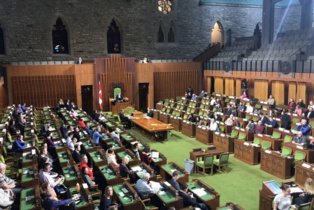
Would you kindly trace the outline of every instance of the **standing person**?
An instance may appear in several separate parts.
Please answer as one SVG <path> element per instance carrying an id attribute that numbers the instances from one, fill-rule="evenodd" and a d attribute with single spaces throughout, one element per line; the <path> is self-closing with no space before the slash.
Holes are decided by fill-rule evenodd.
<path id="1" fill-rule="evenodd" d="M 282 187 L 282 193 L 276 195 L 273 202 L 274 202 L 273 209 L 274 210 L 290 210 L 291 205 L 291 201 L 290 188 L 288 185 L 284 184 Z"/>

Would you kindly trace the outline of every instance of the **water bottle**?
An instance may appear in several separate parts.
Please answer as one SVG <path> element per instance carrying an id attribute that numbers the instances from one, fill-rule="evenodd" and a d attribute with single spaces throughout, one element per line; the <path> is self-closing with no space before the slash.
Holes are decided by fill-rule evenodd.
<path id="1" fill-rule="evenodd" d="M 176 200 L 180 199 L 178 198 L 179 194 L 179 191 L 177 189 L 175 192 L 176 198 Z"/>
<path id="2" fill-rule="evenodd" d="M 67 163 L 67 167 L 69 171 L 71 167 L 71 165 L 69 161 L 68 160 Z"/>

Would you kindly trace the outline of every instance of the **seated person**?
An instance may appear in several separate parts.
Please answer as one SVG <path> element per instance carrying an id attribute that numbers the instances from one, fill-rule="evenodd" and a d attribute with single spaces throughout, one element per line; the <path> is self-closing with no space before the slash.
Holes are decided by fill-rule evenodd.
<path id="1" fill-rule="evenodd" d="M 152 162 L 153 161 L 151 157 L 150 158 L 149 149 L 147 148 L 145 148 L 144 151 L 140 152 L 140 156 L 141 162 L 143 162 L 148 165 L 150 165 Z"/>
<path id="2" fill-rule="evenodd" d="M 261 120 L 262 124 L 266 124 L 268 122 L 268 118 L 266 116 L 265 117 L 263 113 L 260 113 L 259 116 L 259 120 L 260 122 Z"/>
<path id="3" fill-rule="evenodd" d="M 189 114 L 188 122 L 189 120 L 192 124 L 193 123 L 196 121 L 194 116 L 192 115 L 194 114 Z"/>
<path id="4" fill-rule="evenodd" d="M 267 102 L 270 106 L 271 109 L 273 109 L 275 104 L 275 100 L 272 95 L 270 95 L 268 101 Z"/>
<path id="5" fill-rule="evenodd" d="M 66 192 L 66 188 L 62 185 L 61 184 L 64 180 L 59 177 L 55 179 L 52 177 L 51 172 L 50 174 L 52 168 L 50 164 L 49 163 L 45 163 L 43 168 L 40 172 L 39 175 L 39 179 L 42 184 L 45 183 L 49 183 L 50 186 L 55 189 L 55 191 L 59 194 L 64 193 Z"/>
<path id="6" fill-rule="evenodd" d="M 300 194 L 298 197 L 294 197 L 293 199 L 293 203 L 297 210 L 301 204 L 307 203 L 311 202 L 314 197 L 314 182 L 311 178 L 307 178 L 304 185 L 304 193 Z"/>
<path id="7" fill-rule="evenodd" d="M 227 109 L 225 113 L 225 116 L 230 116 L 232 113 L 232 109 L 228 103 L 227 108 Z"/>
<path id="8" fill-rule="evenodd" d="M 303 135 L 308 135 L 310 133 L 311 129 L 311 128 L 307 123 L 307 119 L 302 119 L 300 123 L 297 123 L 296 131 L 297 129 L 297 131 L 301 131 Z"/>
<path id="9" fill-rule="evenodd" d="M 225 122 L 226 125 L 229 126 L 234 126 L 235 124 L 234 118 L 233 115 L 230 115 L 229 117 Z"/>
<path id="10" fill-rule="evenodd" d="M 74 147 L 77 143 L 77 139 L 74 137 L 73 137 L 71 142 L 68 146 L 68 148 L 69 148 L 71 152 L 73 152 L 75 148 Z"/>
<path id="11" fill-rule="evenodd" d="M 135 156 L 138 160 L 140 160 L 139 145 L 138 143 L 134 143 L 133 146 L 133 150 L 132 150 Z"/>
<path id="12" fill-rule="evenodd" d="M 246 107 L 246 111 L 244 112 L 249 113 L 253 113 L 253 108 L 250 103 L 247 103 Z"/>
<path id="13" fill-rule="evenodd" d="M 153 118 L 154 117 L 154 113 L 152 109 L 148 108 L 147 109 L 147 116 Z"/>
<path id="14" fill-rule="evenodd" d="M 79 122 L 78 125 L 82 128 L 84 129 L 86 125 L 85 124 L 83 119 L 81 118 L 79 118 Z"/>
<path id="15" fill-rule="evenodd" d="M 81 146 L 79 144 L 75 144 L 74 147 L 74 151 L 72 153 L 73 160 L 77 163 L 80 163 L 81 161 L 81 155 L 80 150 L 81 152 Z"/>
<path id="16" fill-rule="evenodd" d="M 111 139 L 114 141 L 120 141 L 120 134 L 115 130 L 114 129 L 111 133 Z"/>
<path id="17" fill-rule="evenodd" d="M 108 165 L 111 164 L 113 164 L 113 166 L 118 167 L 119 167 L 119 165 L 116 160 L 116 156 L 113 151 L 114 150 L 110 150 L 110 148 L 107 153 L 107 159 Z"/>
<path id="18" fill-rule="evenodd" d="M 299 115 L 297 116 L 302 116 L 303 111 L 301 106 L 300 108 L 299 104 L 298 106 L 297 104 L 296 108 L 293 113 Z"/>
<path id="19" fill-rule="evenodd" d="M 241 96 L 241 98 L 242 100 L 247 98 L 247 95 L 245 91 L 244 90 Z"/>
<path id="20" fill-rule="evenodd" d="M 195 197 L 194 199 L 193 193 L 189 192 L 188 191 L 188 186 L 186 184 L 182 184 L 181 186 L 181 190 L 179 192 L 180 197 L 182 197 L 183 201 L 183 206 L 186 207 L 192 206 L 194 207 L 198 207 L 203 210 L 207 210 L 208 209 L 206 205 L 203 203 L 198 203 L 196 199 Z"/>
<path id="21" fill-rule="evenodd" d="M 245 111 L 245 107 L 241 101 L 238 106 L 238 111 L 243 112 Z"/>
<path id="22" fill-rule="evenodd" d="M 303 135 L 301 131 L 296 132 L 298 133 L 293 137 L 292 143 L 302 146 L 304 145 L 306 146 L 307 144 L 307 140 L 306 136 Z"/>
<path id="23" fill-rule="evenodd" d="M 74 120 L 78 119 L 78 115 L 74 109 L 71 109 L 70 114 L 70 115 Z"/>
<path id="24" fill-rule="evenodd" d="M 211 118 L 215 119 L 215 121 L 222 121 L 222 117 L 216 112 L 214 112 L 213 116 Z"/>
<path id="25" fill-rule="evenodd" d="M 214 131 L 218 131 L 219 129 L 218 125 L 215 120 L 216 119 L 212 118 L 210 119 L 209 130 Z"/>
<path id="26" fill-rule="evenodd" d="M 255 114 L 259 115 L 261 113 L 259 109 L 255 108 L 254 107 L 253 114 Z"/>
<path id="27" fill-rule="evenodd" d="M 87 173 L 92 180 L 94 180 L 94 176 L 92 168 L 91 169 L 88 165 L 88 159 L 86 155 L 84 155 L 86 154 L 82 155 L 80 167 L 80 171 L 82 171 L 83 167 L 87 168 Z"/>
<path id="28" fill-rule="evenodd" d="M 179 179 L 179 173 L 176 171 L 175 170 L 172 174 L 172 180 L 171 178 L 168 182 L 177 190 L 180 191 L 180 185 L 177 180 Z"/>
<path id="29" fill-rule="evenodd" d="M 130 178 L 130 175 L 134 173 L 133 171 L 129 169 L 128 162 L 129 164 L 129 158 L 125 156 L 125 157 L 122 158 L 122 161 L 120 165 L 119 164 L 119 169 L 121 177 L 126 178 Z"/>
<path id="30" fill-rule="evenodd" d="M 123 99 L 123 95 L 122 97 L 121 92 L 119 92 L 117 96 L 116 94 L 116 102 L 118 102 L 119 103 L 125 101 Z"/>
<path id="31" fill-rule="evenodd" d="M 268 120 L 265 124 L 272 127 L 273 128 L 277 128 L 278 126 L 277 121 L 273 119 L 274 118 L 270 116 L 269 115 Z"/>
<path id="32" fill-rule="evenodd" d="M 289 101 L 288 106 L 293 109 L 295 109 L 296 105 L 295 101 L 293 101 L 295 100 L 291 98 Z"/>
<path id="33" fill-rule="evenodd" d="M 197 95 L 193 93 L 191 99 L 191 100 L 196 101 L 197 99 Z"/>
<path id="34" fill-rule="evenodd" d="M 305 117 L 309 119 L 310 119 L 314 118 L 314 113 L 312 105 L 310 108 L 309 106 L 309 108 L 303 115 L 303 117 Z"/>
<path id="35" fill-rule="evenodd" d="M 252 119 L 251 118 L 248 122 L 248 123 L 245 129 L 248 131 L 249 131 L 253 132 L 255 128 L 255 124 L 254 124 Z"/>
<path id="36" fill-rule="evenodd" d="M 296 106 L 300 106 L 302 108 L 306 108 L 305 104 L 304 104 L 302 99 L 299 99 L 297 104 L 296 105 Z"/>
<path id="37" fill-rule="evenodd" d="M 95 144 L 99 144 L 100 139 L 106 137 L 107 135 L 104 131 L 101 135 L 101 128 L 102 127 L 98 126 L 96 131 L 94 131 L 92 138 Z"/>
<path id="38" fill-rule="evenodd" d="M 216 111 L 214 112 L 222 112 L 223 111 L 221 106 L 222 105 L 218 104 L 216 106 Z"/>
<path id="39" fill-rule="evenodd" d="M 46 192 L 46 197 L 43 203 L 43 206 L 45 210 L 58 209 L 58 208 L 63 206 L 67 206 L 67 208 L 68 209 L 74 209 L 74 206 L 68 206 L 70 204 L 73 202 L 72 198 L 71 198 L 64 200 L 60 200 L 58 199 L 56 194 L 54 190 L 51 189 Z"/>
<path id="40" fill-rule="evenodd" d="M 49 131 L 50 127 L 50 122 L 48 121 L 42 126 L 41 130 L 41 134 L 44 135 Z"/>
<path id="41" fill-rule="evenodd" d="M 199 95 L 200 98 L 206 97 L 206 94 L 204 90 L 203 89 Z"/>
<path id="42" fill-rule="evenodd" d="M 5 175 L 6 169 L 6 164 L 0 162 L 0 184 L 1 188 L 5 190 L 7 189 L 11 189 L 14 193 L 15 194 L 19 195 L 21 193 L 22 189 L 23 188 L 17 187 L 17 185 L 18 183 L 14 181 L 14 180 L 10 178 Z"/>
<path id="43" fill-rule="evenodd" d="M 79 127 L 75 127 L 73 133 L 74 137 L 78 140 L 76 141 L 80 141 L 80 128 Z"/>
<path id="44" fill-rule="evenodd" d="M 115 209 L 112 207 L 116 207 L 117 209 L 117 205 L 112 203 L 113 197 L 113 190 L 112 186 L 107 186 L 105 189 L 105 191 L 102 197 L 101 196 L 101 200 L 99 208 L 101 210 L 108 210 Z"/>
<path id="45" fill-rule="evenodd" d="M 288 115 L 286 110 L 284 110 L 283 112 L 282 110 L 281 117 L 281 127 L 287 130 L 290 130 L 291 126 L 291 119 L 289 115 Z"/>
<path id="46" fill-rule="evenodd" d="M 55 146 L 56 146 L 54 142 L 53 140 L 52 142 L 52 132 L 48 131 L 46 134 L 46 136 L 44 142 L 45 143 L 47 144 L 48 150 L 49 153 L 54 154 L 55 152 Z"/>
<path id="47" fill-rule="evenodd" d="M 125 123 L 127 128 L 131 128 L 131 122 L 127 116 L 125 116 L 124 111 L 125 110 L 121 110 L 119 114 L 120 119 L 122 123 Z"/>
<path id="48" fill-rule="evenodd" d="M 9 123 L 9 131 L 11 135 L 16 135 L 17 133 L 16 134 L 17 128 L 15 126 L 15 121 L 14 120 L 10 120 Z"/>
<path id="49" fill-rule="evenodd" d="M 41 147 L 40 154 L 38 160 L 38 165 L 39 169 L 43 169 L 45 164 L 46 163 L 50 163 L 48 164 L 53 165 L 53 161 L 48 155 L 48 153 L 47 148 L 43 147 L 42 149 Z"/>
<path id="50" fill-rule="evenodd" d="M 88 168 L 86 167 L 82 167 L 82 172 L 81 170 L 84 182 L 88 184 L 90 190 L 91 189 L 95 187 L 95 183 L 91 178 L 88 173 Z"/>
<path id="51" fill-rule="evenodd" d="M 134 187 L 135 189 L 139 194 L 141 198 L 147 198 L 151 195 L 149 194 L 156 194 L 158 190 L 152 188 L 152 185 L 149 181 L 150 178 L 150 174 L 148 173 L 144 173 L 143 176 L 143 178 L 138 180 L 136 183 L 135 187 Z"/>
<path id="52" fill-rule="evenodd" d="M 259 134 L 263 134 L 264 132 L 265 127 L 264 126 L 262 123 L 262 121 L 258 121 L 257 125 L 255 126 L 254 133 Z"/>
<path id="53" fill-rule="evenodd" d="M 13 144 L 12 149 L 14 153 L 22 153 L 24 149 L 28 148 L 27 147 L 27 144 L 23 141 L 23 137 L 22 135 L 18 135 L 16 140 L 15 140 Z"/>
<path id="54" fill-rule="evenodd" d="M 92 135 L 93 134 L 93 130 L 90 128 L 90 124 L 91 123 L 87 122 L 84 128 L 84 129 L 87 133 L 88 135 Z"/>

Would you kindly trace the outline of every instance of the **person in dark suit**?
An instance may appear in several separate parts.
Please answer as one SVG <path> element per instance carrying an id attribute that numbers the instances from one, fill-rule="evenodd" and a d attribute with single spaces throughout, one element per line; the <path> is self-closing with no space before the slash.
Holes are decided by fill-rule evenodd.
<path id="1" fill-rule="evenodd" d="M 128 117 L 127 118 L 124 114 L 124 110 L 121 110 L 119 114 L 119 116 L 122 124 L 123 122 L 126 126 L 126 128 L 131 128 L 131 122 Z"/>
<path id="2" fill-rule="evenodd" d="M 116 102 L 120 103 L 123 102 L 123 97 L 121 93 L 122 92 L 118 93 L 118 95 L 116 97 Z"/>
<path id="3" fill-rule="evenodd" d="M 77 145 L 74 145 L 74 151 L 72 153 L 73 160 L 77 163 L 80 163 L 81 161 L 81 152 L 80 154 L 81 148 L 79 144 L 75 144 Z"/>
<path id="4" fill-rule="evenodd" d="M 183 206 L 186 207 L 190 206 L 202 208 L 200 209 L 204 210 L 208 210 L 207 206 L 203 203 L 198 203 L 196 199 L 191 192 L 188 192 L 188 186 L 186 184 L 182 184 L 181 186 L 181 190 L 179 192 L 180 197 L 182 197 L 183 201 Z"/>
<path id="5" fill-rule="evenodd" d="M 153 118 L 154 117 L 154 113 L 152 109 L 148 108 L 147 109 L 147 116 Z"/>
<path id="6" fill-rule="evenodd" d="M 194 116 L 192 115 L 194 114 L 190 114 L 188 120 L 193 123 L 197 121 L 196 120 Z"/>
<path id="7" fill-rule="evenodd" d="M 301 108 L 305 108 L 306 107 L 305 104 L 304 104 L 302 99 L 299 99 L 298 104 L 297 102 L 296 106 L 300 106 Z"/>
<path id="8" fill-rule="evenodd" d="M 213 116 L 211 117 L 215 119 L 215 121 L 222 121 L 222 117 L 221 116 L 216 113 L 218 112 L 214 112 Z"/>
<path id="9" fill-rule="evenodd" d="M 290 117 L 287 113 L 287 111 L 283 111 L 282 113 L 281 120 L 281 127 L 285 129 L 290 130 L 291 126 L 291 121 Z"/>
<path id="10" fill-rule="evenodd" d="M 230 116 L 232 112 L 232 109 L 228 103 L 227 108 L 227 109 L 225 113 L 226 116 Z"/>
<path id="11" fill-rule="evenodd" d="M 247 127 L 246 125 L 246 130 L 249 131 L 253 132 L 255 128 L 255 124 L 254 124 L 252 119 L 251 118 L 248 122 Z"/>
<path id="12" fill-rule="evenodd" d="M 120 176 L 123 178 L 130 178 L 130 181 L 133 183 L 135 183 L 136 180 L 131 176 L 130 175 L 134 173 L 132 169 L 131 171 L 128 166 L 129 160 L 129 158 L 125 156 L 125 157 L 122 158 L 122 161 L 120 165 L 119 166 Z"/>
<path id="13" fill-rule="evenodd" d="M 269 116 L 268 118 L 268 122 L 267 120 L 266 125 L 268 125 L 274 128 L 277 128 L 278 126 L 277 121 L 272 118 L 274 117 Z"/>
<path id="14" fill-rule="evenodd" d="M 259 115 L 259 121 L 263 122 L 262 123 L 262 124 L 266 124 L 268 122 L 268 118 L 261 113 Z"/>
<path id="15" fill-rule="evenodd" d="M 314 118 L 314 112 L 312 107 L 311 107 L 304 113 L 304 117 L 305 117 L 309 119 L 310 119 Z"/>
<path id="16" fill-rule="evenodd" d="M 171 178 L 168 182 L 177 190 L 180 191 L 180 185 L 177 180 L 179 179 L 179 173 L 176 171 L 175 170 L 172 174 L 172 180 Z"/>

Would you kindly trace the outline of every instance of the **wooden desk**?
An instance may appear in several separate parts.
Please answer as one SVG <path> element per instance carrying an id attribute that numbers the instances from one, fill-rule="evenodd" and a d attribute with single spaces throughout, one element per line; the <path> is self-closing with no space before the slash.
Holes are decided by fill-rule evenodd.
<path id="1" fill-rule="evenodd" d="M 220 204 L 220 196 L 218 192 L 217 192 L 210 186 L 201 180 L 195 179 L 191 182 L 187 183 L 189 190 L 189 191 L 193 192 L 194 196 L 199 199 L 199 200 L 205 204 L 211 208 L 209 209 L 216 209 Z M 206 192 L 206 194 L 201 196 L 199 196 L 196 192 L 195 194 L 195 190 L 201 190 Z"/>
<path id="2" fill-rule="evenodd" d="M 171 207 L 173 207 L 176 209 L 182 209 L 183 207 L 183 200 L 181 197 L 177 196 L 176 195 L 176 188 L 175 190 L 173 186 L 167 186 L 162 182 L 160 183 L 163 188 L 163 190 L 156 193 L 157 198 L 162 202 L 167 209 Z"/>
<path id="3" fill-rule="evenodd" d="M 216 210 L 227 210 L 232 209 L 230 210 L 234 209 L 241 210 L 245 210 L 244 208 L 239 205 L 232 202 L 228 202 L 226 205 L 222 206 L 216 208 Z"/>
<path id="4" fill-rule="evenodd" d="M 303 187 L 304 187 L 304 184 L 307 178 L 313 178 L 314 176 L 314 164 L 304 163 L 300 162 L 302 161 L 297 161 L 295 164 L 295 183 L 300 186 Z"/>
<path id="5" fill-rule="evenodd" d="M 305 153 L 306 154 L 305 161 L 309 163 L 313 163 L 314 161 L 314 150 L 310 149 L 305 149 L 297 148 L 297 145 L 290 142 L 288 143 L 283 143 L 283 146 L 288 147 L 292 149 L 292 155 L 294 155 L 296 151 L 300 151 Z"/>
<path id="6" fill-rule="evenodd" d="M 182 134 L 183 134 L 189 137 L 193 137 L 191 138 L 195 137 L 196 133 L 196 125 L 191 123 L 192 122 L 186 121 L 182 121 Z"/>
<path id="7" fill-rule="evenodd" d="M 231 133 L 233 126 L 226 125 L 225 123 L 221 122 L 217 122 L 218 126 L 220 127 L 224 127 L 224 133 L 229 134 Z"/>
<path id="8" fill-rule="evenodd" d="M 213 135 L 214 131 L 208 130 L 206 126 L 197 126 L 196 129 L 196 140 L 205 144 L 208 144 L 213 143 Z"/>
<path id="9" fill-rule="evenodd" d="M 283 139 L 274 139 L 270 137 L 272 136 L 268 136 L 261 134 L 254 134 L 254 138 L 256 137 L 262 140 L 263 141 L 267 141 L 271 143 L 271 146 L 272 150 L 277 151 L 279 151 L 283 142 Z"/>
<path id="10" fill-rule="evenodd" d="M 250 142 L 246 142 L 242 140 L 234 140 L 234 158 L 238 159 L 248 164 L 253 165 L 259 164 L 259 159 L 260 147 L 253 146 Z"/>
<path id="11" fill-rule="evenodd" d="M 223 149 L 225 153 L 226 152 L 233 153 L 234 151 L 234 139 L 229 137 L 229 136 L 223 133 L 217 132 L 216 131 L 213 135 L 213 144 L 218 147 Z"/>
<path id="12" fill-rule="evenodd" d="M 26 210 L 24 209 L 31 210 L 40 210 L 42 209 L 41 204 L 41 199 L 39 187 L 39 183 L 29 187 L 31 188 L 24 189 L 21 191 L 20 204 L 20 210 Z M 25 198 L 27 197 L 28 199 Z"/>
<path id="13" fill-rule="evenodd" d="M 76 187 L 76 186 L 71 187 L 67 188 L 69 189 L 69 197 L 73 197 L 71 196 L 78 193 L 82 196 L 80 198 L 81 202 L 75 205 L 75 209 L 83 210 L 87 210 L 94 209 L 94 205 L 93 200 L 88 198 L 88 195 L 90 195 L 90 193 L 88 189 L 84 189 L 82 185 L 82 182 L 79 182 L 80 186 L 80 192 L 77 192 Z"/>
<path id="14" fill-rule="evenodd" d="M 159 153 L 159 157 L 157 158 L 152 158 L 152 160 L 154 164 L 155 165 L 160 167 L 161 166 L 167 164 L 167 159 L 163 154 L 156 150 L 151 150 L 151 152 L 157 152 Z M 152 156 L 151 154 L 150 157 Z"/>
<path id="15" fill-rule="evenodd" d="M 129 164 L 127 165 L 131 166 L 138 165 L 140 161 L 140 160 L 136 158 L 136 157 L 132 151 L 128 149 L 127 149 L 124 151 L 120 152 L 116 154 L 118 159 L 122 160 L 125 156 L 128 156 L 129 160 Z"/>
<path id="16" fill-rule="evenodd" d="M 135 194 L 137 194 L 134 188 L 127 182 L 113 186 L 114 196 L 113 195 L 114 199 L 112 200 L 118 200 L 118 202 L 122 205 L 123 209 L 124 210 L 133 210 L 142 209 L 142 204 L 140 200 L 139 199 L 135 200 L 134 197 Z M 124 196 L 121 196 L 120 193 L 123 192 Z"/>
<path id="17" fill-rule="evenodd" d="M 34 185 L 39 185 L 38 168 L 37 164 L 32 166 L 24 167 L 22 168 L 21 181 L 21 187 L 24 188 L 28 188 L 36 186 Z"/>
<path id="18" fill-rule="evenodd" d="M 159 111 L 155 109 L 154 112 L 154 117 L 153 118 L 157 120 L 159 120 Z"/>
<path id="19" fill-rule="evenodd" d="M 282 179 L 287 179 L 292 177 L 291 166 L 291 165 L 294 160 L 295 159 L 291 158 L 282 157 L 280 153 L 274 151 L 266 150 L 270 153 L 265 152 L 265 150 L 261 150 L 261 162 L 260 169 Z"/>
<path id="20" fill-rule="evenodd" d="M 189 181 L 189 175 L 187 171 L 186 171 L 181 167 L 178 164 L 171 162 L 167 164 L 160 167 L 160 173 L 162 177 L 166 180 L 170 180 L 172 178 L 172 174 L 175 170 L 176 171 L 179 173 L 179 179 L 177 181 L 181 183 L 185 183 Z"/>
<path id="21" fill-rule="evenodd" d="M 182 129 L 182 120 L 180 118 L 176 117 L 170 116 L 169 122 L 174 128 L 174 130 L 179 131 L 183 130 Z"/>
<path id="22" fill-rule="evenodd" d="M 215 149 L 205 150 L 204 152 L 202 151 L 190 152 L 190 160 L 191 158 L 194 162 L 194 172 L 196 172 L 196 164 L 197 158 L 206 156 L 207 155 L 219 155 L 223 153 L 225 151 L 221 148 L 217 147 Z"/>
<path id="23" fill-rule="evenodd" d="M 157 183 L 158 179 L 157 181 L 157 176 L 154 172 L 154 171 L 151 167 L 144 163 L 141 163 L 141 164 L 130 167 L 133 172 L 135 172 L 134 175 L 136 179 L 136 181 L 143 178 L 143 174 L 145 173 L 149 173 L 150 175 L 150 180 L 152 181 L 156 181 Z"/>
<path id="24" fill-rule="evenodd" d="M 134 124 L 136 129 L 149 139 L 153 141 L 159 140 L 163 140 L 167 139 L 167 136 L 168 130 L 172 130 L 175 128 L 174 127 L 168 124 L 165 124 L 153 118 L 132 118 L 131 120 Z"/>
<path id="25" fill-rule="evenodd" d="M 63 167 L 62 170 L 65 178 L 65 182 L 67 186 L 75 186 L 79 181 L 80 179 L 81 181 L 81 177 L 79 176 L 80 172 L 78 166 L 72 163 L 70 167 Z"/>
<path id="26" fill-rule="evenodd" d="M 169 120 L 170 116 L 164 112 L 163 112 L 159 114 L 159 121 L 160 121 L 166 124 L 169 124 Z"/>
<path id="27" fill-rule="evenodd" d="M 90 152 L 87 154 L 93 162 L 94 164 L 95 165 L 99 167 L 100 166 L 107 165 L 108 163 L 107 164 L 107 159 L 105 153 L 103 149 L 97 149 L 96 151 Z"/>
<path id="28" fill-rule="evenodd" d="M 103 165 L 98 167 L 100 172 L 102 176 L 105 180 L 107 185 L 111 185 L 112 186 L 118 184 L 123 183 L 123 179 L 117 174 L 115 169 L 111 167 L 113 166 L 111 165 Z"/>
<path id="29" fill-rule="evenodd" d="M 109 108 L 113 115 L 118 114 L 119 114 L 119 112 L 123 109 L 128 108 L 126 107 L 130 106 L 130 102 L 125 102 L 117 103 L 117 102 L 115 103 L 111 101 L 109 101 Z"/>

